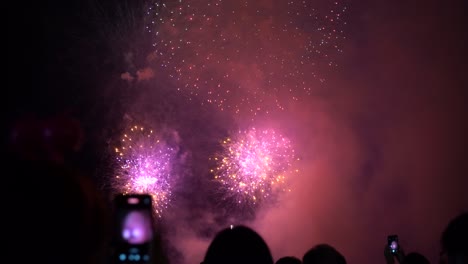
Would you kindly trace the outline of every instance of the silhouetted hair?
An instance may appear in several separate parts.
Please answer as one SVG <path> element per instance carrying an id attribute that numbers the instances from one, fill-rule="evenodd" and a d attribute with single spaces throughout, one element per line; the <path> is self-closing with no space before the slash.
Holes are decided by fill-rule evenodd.
<path id="1" fill-rule="evenodd" d="M 275 264 L 302 264 L 302 262 L 299 258 L 292 256 L 286 256 L 277 260 Z"/>
<path id="2" fill-rule="evenodd" d="M 403 264 L 430 264 L 429 260 L 424 256 L 421 254 L 416 252 L 412 252 L 412 253 L 407 254 L 404 259 Z"/>
<path id="3" fill-rule="evenodd" d="M 452 219 L 444 231 L 441 238 L 441 242 L 443 251 L 447 254 L 450 263 L 452 258 L 460 258 L 468 262 L 468 212 L 465 212 Z"/>
<path id="4" fill-rule="evenodd" d="M 210 245 L 204 259 L 203 264 L 263 264 L 274 264 L 273 259 L 269 249 L 262 237 L 253 230 L 244 226 L 237 226 L 233 228 L 227 228 L 218 233 Z"/>
<path id="5" fill-rule="evenodd" d="M 316 246 L 311 249 L 304 255 L 302 260 L 303 264 L 346 264 L 346 260 L 345 260 L 344 256 L 331 246 L 326 244 L 321 244 Z"/>

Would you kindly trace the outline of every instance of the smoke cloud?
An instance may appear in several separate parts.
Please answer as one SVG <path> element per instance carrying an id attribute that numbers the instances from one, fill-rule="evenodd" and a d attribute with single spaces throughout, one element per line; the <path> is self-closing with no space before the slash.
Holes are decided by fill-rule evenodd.
<path id="1" fill-rule="evenodd" d="M 34 65 L 29 71 L 35 78 L 13 78 L 28 87 L 42 86 L 27 99 L 20 90 L 17 101 L 35 111 L 44 106 L 53 110 L 68 105 L 88 118 L 98 132 L 89 136 L 97 147 L 116 139 L 129 123 L 143 123 L 155 129 L 173 131 L 183 156 L 183 166 L 177 169 L 179 181 L 174 183 L 173 200 L 161 224 L 173 263 L 195 263 L 201 261 L 210 242 L 218 231 L 231 225 L 242 224 L 253 227 L 265 238 L 275 259 L 289 254 L 301 258 L 308 249 L 319 243 L 329 243 L 343 253 L 349 263 L 381 263 L 387 235 L 398 234 L 405 252 L 418 251 L 435 263 L 439 252 L 439 236 L 449 220 L 468 207 L 468 170 L 466 64 L 466 1 L 414 1 L 410 3 L 382 0 L 345 4 L 346 23 L 331 23 L 329 11 L 337 6 L 334 1 L 303 1 L 311 4 L 307 7 L 299 6 L 288 14 L 280 4 L 284 1 L 250 1 L 248 6 L 237 6 L 235 0 L 221 7 L 210 7 L 207 20 L 201 13 L 194 17 L 187 32 L 165 23 L 160 33 L 173 42 L 156 43 L 143 25 L 151 19 L 142 15 L 147 8 L 137 1 L 120 1 L 122 8 L 110 9 L 116 2 L 110 1 L 101 9 L 108 10 L 109 18 L 98 13 L 92 20 L 78 12 L 72 18 L 61 6 L 50 4 L 52 17 L 37 13 L 33 8 L 22 18 L 31 20 L 29 28 L 35 28 L 35 20 L 30 15 L 50 17 L 47 39 L 64 37 L 63 42 L 43 41 L 64 48 L 60 53 L 52 45 L 45 51 L 54 55 L 55 64 L 42 69 Z M 274 128 L 292 140 L 299 158 L 298 173 L 290 177 L 292 191 L 281 196 L 277 202 L 246 211 L 225 207 L 220 203 L 211 180 L 209 157 L 219 149 L 219 141 L 238 129 L 252 126 Z M 63 36 L 71 24 L 81 29 L 79 42 L 72 34 Z M 85 38 L 91 26 L 102 39 Z M 192 19 L 174 14 L 174 23 Z M 312 19 L 303 11 L 313 9 L 318 19 Z M 330 34 L 340 40 L 327 42 L 323 35 Z M 31 37 L 20 48 L 29 52 Z M 112 168 L 105 167 L 99 175 L 112 174 Z M 165 21 L 170 21 L 171 12 L 161 13 Z M 67 23 L 55 23 L 61 16 L 67 16 Z M 17 36 L 26 35 L 19 25 Z M 83 25 L 76 25 L 75 17 L 81 18 Z M 189 38 L 179 41 L 177 33 Z M 31 61 L 25 54 L 21 61 Z M 58 75 L 62 82 L 52 82 Z M 222 22 L 215 28 L 215 19 Z M 92 153 L 104 153 L 93 148 Z M 112 157 L 97 157 L 101 161 Z"/>
<path id="2" fill-rule="evenodd" d="M 345 46 L 347 50 L 339 71 L 327 79 L 327 91 L 311 97 L 307 102 L 291 104 L 288 111 L 264 122 L 282 128 L 296 143 L 301 157 L 300 174 L 292 179 L 292 192 L 282 196 L 279 203 L 259 210 L 255 219 L 234 219 L 233 224 L 242 223 L 255 228 L 269 244 L 275 259 L 288 255 L 300 256 L 317 243 L 329 243 L 345 255 L 349 263 L 375 263 L 383 261 L 383 252 L 387 235 L 398 234 L 405 252 L 418 251 L 436 263 L 439 251 L 439 236 L 449 220 L 468 207 L 468 198 L 463 186 L 468 186 L 466 142 L 467 128 L 463 119 L 466 115 L 466 93 L 463 89 L 461 75 L 465 68 L 460 55 L 465 51 L 459 36 L 462 30 L 458 20 L 462 16 L 455 4 L 441 8 L 432 3 L 404 5 L 382 1 L 377 4 L 354 7 L 355 25 Z M 217 211 L 200 215 L 199 227 L 185 223 L 172 239 L 185 258 L 186 262 L 201 261 L 212 235 L 203 236 L 193 230 L 209 227 L 214 231 L 228 226 L 229 221 L 213 222 Z"/>
<path id="3" fill-rule="evenodd" d="M 302 173 L 295 183 L 294 190 L 281 206 L 262 212 L 253 225 L 267 240 L 276 258 L 287 255 L 302 256 L 313 244 L 330 243 L 345 255 L 349 263 L 375 263 L 383 261 L 383 251 L 387 235 L 398 234 L 405 252 L 417 251 L 427 256 L 433 264 L 437 262 L 440 234 L 450 219 L 468 207 L 468 198 L 463 186 L 467 186 L 466 122 L 462 121 L 466 113 L 465 100 L 467 99 L 461 76 L 462 71 L 466 70 L 460 56 L 465 53 L 462 45 L 459 6 L 453 3 L 443 7 L 432 3 L 404 5 L 380 1 L 378 6 L 368 7 L 362 15 L 362 30 L 348 44 L 354 48 L 344 63 L 343 72 L 335 76 L 329 96 L 315 98 L 306 106 L 298 106 L 291 114 L 300 132 L 297 138 L 302 147 L 300 152 L 310 154 L 303 161 Z"/>

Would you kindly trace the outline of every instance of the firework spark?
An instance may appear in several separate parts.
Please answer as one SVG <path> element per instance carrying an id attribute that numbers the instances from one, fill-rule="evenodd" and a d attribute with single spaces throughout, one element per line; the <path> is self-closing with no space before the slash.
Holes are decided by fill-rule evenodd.
<path id="1" fill-rule="evenodd" d="M 156 215 L 161 216 L 164 209 L 166 209 L 171 199 L 171 181 L 172 163 L 176 155 L 176 149 L 167 146 L 158 138 L 152 130 L 146 129 L 142 126 L 132 126 L 127 133 L 123 135 L 120 142 L 120 146 L 115 148 L 117 167 L 117 172 L 114 180 L 115 190 L 120 193 L 146 193 L 152 195 L 153 199 L 154 209 Z"/>
<path id="2" fill-rule="evenodd" d="M 211 170 L 214 175 L 215 180 L 221 184 L 222 191 L 234 198 L 237 204 L 256 204 L 264 200 L 271 198 L 280 192 L 286 191 L 290 191 L 287 187 L 286 180 L 286 176 L 292 172 L 293 163 L 296 159 L 294 150 L 291 145 L 290 141 L 273 130 L 268 130 L 258 131 L 254 128 L 247 131 L 241 131 L 232 138 L 228 138 L 222 142 L 223 152 L 213 158 L 218 164 L 216 168 Z"/>
<path id="3" fill-rule="evenodd" d="M 147 10 L 147 30 L 152 36 L 154 50 L 148 58 L 163 76 L 171 76 L 175 86 L 186 95 L 200 97 L 204 103 L 213 104 L 221 109 L 238 114 L 245 113 L 249 114 L 268 113 L 273 110 L 284 110 L 289 100 L 297 101 L 309 94 L 324 82 L 325 74 L 337 66 L 337 59 L 342 50 L 346 20 L 347 6 L 340 1 L 333 0 L 311 1 L 272 1 L 264 0 L 254 1 L 192 0 L 162 1 L 156 0 Z"/>

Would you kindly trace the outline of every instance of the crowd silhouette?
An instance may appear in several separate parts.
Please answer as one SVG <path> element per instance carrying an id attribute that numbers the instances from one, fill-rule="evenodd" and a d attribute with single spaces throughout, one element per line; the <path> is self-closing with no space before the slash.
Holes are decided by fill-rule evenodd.
<path id="1" fill-rule="evenodd" d="M 65 162 L 63 157 L 58 156 L 61 151 L 53 151 L 49 148 L 38 147 L 33 152 L 16 149 L 10 152 L 6 161 L 14 179 L 26 180 L 33 186 L 30 199 L 38 206 L 32 209 L 35 216 L 29 231 L 37 240 L 33 241 L 33 252 L 44 256 L 44 263 L 71 263 L 81 264 L 114 263 L 116 258 L 112 258 L 112 236 L 110 228 L 113 222 L 112 213 L 108 206 L 108 202 L 93 182 Z M 314 245 L 302 256 L 284 256 L 275 261 L 266 242 L 256 231 L 246 226 L 230 226 L 218 232 L 207 249 L 202 264 L 232 264 L 236 263 L 255 264 L 346 264 L 346 257 L 332 246 L 327 244 Z M 468 213 L 464 212 L 452 219 L 441 235 L 441 251 L 439 264 L 468 264 Z M 425 264 L 430 263 L 426 257 L 415 251 L 405 255 L 402 247 L 395 253 L 390 253 L 390 247 L 386 244 L 382 260 L 389 264 Z M 162 240 L 154 233 L 153 258 L 150 263 L 162 264 L 169 263 Z M 55 242 L 52 247 L 46 240 Z M 48 156 L 51 152 L 55 155 Z"/>

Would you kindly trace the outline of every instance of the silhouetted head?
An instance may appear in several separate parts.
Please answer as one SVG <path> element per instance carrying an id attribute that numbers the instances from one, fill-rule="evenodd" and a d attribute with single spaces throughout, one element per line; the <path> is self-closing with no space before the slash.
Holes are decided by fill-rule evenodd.
<path id="1" fill-rule="evenodd" d="M 302 260 L 303 264 L 346 264 L 346 261 L 343 255 L 339 253 L 336 249 L 329 245 L 325 244 L 321 244 L 316 246 L 311 249 L 304 255 Z"/>
<path id="2" fill-rule="evenodd" d="M 16 120 L 10 129 L 7 143 L 10 151 L 15 155 L 23 159 L 33 161 L 49 162 L 64 163 L 67 156 L 80 150 L 84 137 L 84 133 L 79 122 L 71 117 L 59 116 L 46 119 L 41 119 L 29 117 Z"/>
<path id="3" fill-rule="evenodd" d="M 274 262 L 269 249 L 262 237 L 253 230 L 244 226 L 237 226 L 233 228 L 227 228 L 218 233 L 210 245 L 204 259 L 203 264 L 273 264 Z"/>
<path id="4" fill-rule="evenodd" d="M 411 252 L 413 253 L 410 253 L 405 256 L 403 264 L 430 264 L 429 260 L 424 256 L 422 254 L 415 252 Z"/>
<path id="5" fill-rule="evenodd" d="M 448 264 L 468 263 L 468 212 L 465 212 L 452 219 L 444 231 L 442 235 L 441 242 L 442 249 L 441 258 L 441 263 Z"/>
<path id="6" fill-rule="evenodd" d="M 286 256 L 277 260 L 275 264 L 302 264 L 302 261 L 300 259 L 293 256 Z"/>

